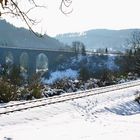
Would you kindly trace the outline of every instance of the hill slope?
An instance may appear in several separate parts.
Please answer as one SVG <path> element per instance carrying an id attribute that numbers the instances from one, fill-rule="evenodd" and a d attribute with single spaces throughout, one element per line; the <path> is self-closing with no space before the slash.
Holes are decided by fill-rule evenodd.
<path id="1" fill-rule="evenodd" d="M 126 45 L 126 40 L 130 38 L 130 37 L 133 32 L 134 31 L 139 29 L 134 29 L 116 30 L 98 29 L 94 30 L 92 30 L 86 31 L 82 33 L 70 33 L 57 35 L 56 38 L 57 39 L 69 45 L 74 41 L 80 41 L 84 43 L 86 45 L 87 49 L 91 50 L 101 48 L 112 48 L 113 50 L 117 50 L 124 51 L 127 46 Z"/>
<path id="2" fill-rule="evenodd" d="M 64 45 L 57 40 L 46 35 L 44 35 L 44 36 L 40 38 L 34 35 L 33 33 L 26 29 L 22 28 L 17 28 L 12 25 L 8 23 L 4 20 L 0 20 L 0 45 L 3 46 L 12 47 L 29 48 L 43 48 L 56 49 L 64 47 Z"/>

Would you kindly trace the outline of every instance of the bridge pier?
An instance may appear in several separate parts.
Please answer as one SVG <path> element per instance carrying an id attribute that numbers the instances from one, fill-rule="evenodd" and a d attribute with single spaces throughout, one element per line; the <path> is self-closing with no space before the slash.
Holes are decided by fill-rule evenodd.
<path id="1" fill-rule="evenodd" d="M 29 55 L 29 59 L 28 66 L 29 66 L 28 70 L 28 74 L 31 75 L 35 73 L 36 73 L 36 55 L 34 53 Z"/>

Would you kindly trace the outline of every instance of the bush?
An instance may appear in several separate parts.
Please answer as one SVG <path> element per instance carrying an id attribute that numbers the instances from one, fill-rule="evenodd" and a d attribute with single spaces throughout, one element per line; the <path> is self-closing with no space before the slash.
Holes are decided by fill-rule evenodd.
<path id="1" fill-rule="evenodd" d="M 14 85 L 9 82 L 10 81 L 6 81 L 2 79 L 0 81 L 0 102 L 4 102 L 5 103 L 10 101 L 17 100 L 18 96 L 17 91 L 18 88 Z"/>
<path id="2" fill-rule="evenodd" d="M 79 79 L 85 81 L 89 79 L 90 77 L 90 73 L 88 69 L 89 68 L 83 67 L 82 66 L 79 72 Z"/>
<path id="3" fill-rule="evenodd" d="M 20 74 L 20 68 L 16 67 L 18 66 L 13 66 L 13 67 L 8 76 L 8 77 L 10 80 L 12 84 L 20 86 L 23 80 L 23 79 Z"/>
<path id="4" fill-rule="evenodd" d="M 112 71 L 107 69 L 103 69 L 103 71 L 101 73 L 100 79 L 101 81 L 106 83 L 105 86 L 111 85 L 116 83 L 115 80 L 116 82 L 115 72 Z"/>
<path id="5" fill-rule="evenodd" d="M 27 87 L 23 87 L 25 88 L 20 89 L 20 100 L 31 100 L 32 98 L 32 97 Z"/>
<path id="6" fill-rule="evenodd" d="M 29 86 L 28 84 L 29 88 L 29 92 L 30 90 L 31 95 L 33 98 L 37 98 L 37 99 L 42 97 L 41 84 L 40 86 L 41 76 L 38 72 L 37 74 L 32 75 L 32 77 L 30 77 L 29 82 Z"/>
<path id="7" fill-rule="evenodd" d="M 34 85 L 34 86 L 31 93 L 32 93 L 32 96 L 37 99 L 42 97 L 41 87 L 38 85 Z"/>
<path id="8" fill-rule="evenodd" d="M 135 101 L 140 104 L 140 91 L 136 91 L 136 94 Z"/>
<path id="9" fill-rule="evenodd" d="M 2 72 L 0 76 L 0 102 L 6 102 L 18 100 L 30 100 L 34 98 L 41 98 L 42 96 L 42 92 L 40 83 L 41 77 L 40 73 L 36 74 L 35 74 L 31 77 L 30 78 L 28 82 L 28 85 L 25 86 L 25 82 L 22 76 L 21 77 L 20 69 L 18 67 L 14 66 L 12 68 L 9 72 L 7 67 L 6 64 L 3 68 L 4 70 Z M 23 86 L 24 85 L 24 88 Z"/>
<path id="10" fill-rule="evenodd" d="M 42 97 L 42 92 L 40 84 L 36 84 L 32 85 L 28 85 L 27 87 L 22 87 L 24 88 L 20 89 L 20 96 L 19 94 L 20 100 L 31 100 L 35 98 L 37 99 Z"/>

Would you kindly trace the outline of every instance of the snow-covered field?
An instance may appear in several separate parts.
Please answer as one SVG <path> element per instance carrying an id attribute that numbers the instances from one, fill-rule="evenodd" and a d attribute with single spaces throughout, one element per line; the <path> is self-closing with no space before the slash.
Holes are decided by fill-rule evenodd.
<path id="1" fill-rule="evenodd" d="M 93 96 L 66 102 L 47 106 L 39 108 L 36 108 L 20 112 L 12 113 L 8 115 L 4 115 L 0 116 L 0 140 L 140 140 L 140 106 L 138 103 L 134 102 L 136 91 L 140 90 L 140 86 L 133 87 L 126 89 L 105 93 L 107 94 Z"/>

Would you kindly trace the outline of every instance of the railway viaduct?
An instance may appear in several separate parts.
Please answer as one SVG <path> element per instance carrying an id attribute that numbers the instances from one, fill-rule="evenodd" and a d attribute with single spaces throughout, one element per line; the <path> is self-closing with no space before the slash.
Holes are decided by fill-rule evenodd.
<path id="1" fill-rule="evenodd" d="M 50 71 L 56 68 L 56 66 L 61 62 L 59 61 L 64 61 L 69 58 L 75 55 L 74 54 L 74 53 L 69 51 L 63 50 L 62 49 L 56 50 L 42 49 L 28 48 L 10 47 L 0 46 L 0 64 L 7 64 L 10 68 L 10 66 L 15 65 L 19 67 L 20 67 L 21 71 L 26 72 L 30 75 L 31 74 L 35 73 L 39 71 L 45 71 L 43 72 Z"/>

